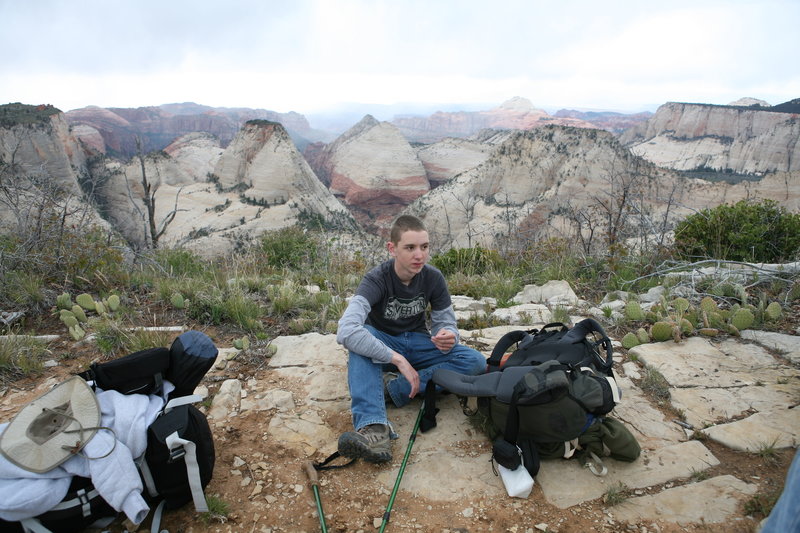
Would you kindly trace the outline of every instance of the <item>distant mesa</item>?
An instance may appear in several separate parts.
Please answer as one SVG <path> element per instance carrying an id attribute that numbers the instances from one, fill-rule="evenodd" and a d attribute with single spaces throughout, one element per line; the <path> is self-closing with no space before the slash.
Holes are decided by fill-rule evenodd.
<path id="1" fill-rule="evenodd" d="M 578 112 L 566 113 L 558 113 L 554 116 L 536 107 L 526 98 L 516 96 L 496 107 L 485 111 L 476 111 L 438 112 L 426 117 L 397 117 L 392 121 L 409 141 L 427 143 L 437 142 L 447 137 L 466 138 L 486 128 L 505 130 L 530 130 L 549 125 L 604 129 L 618 134 L 623 129 L 647 120 L 650 114 L 623 115 L 627 120 L 616 119 L 616 123 L 604 115 L 594 117 L 588 114 L 582 115 Z"/>
<path id="2" fill-rule="evenodd" d="M 754 106 L 767 107 L 771 107 L 770 104 L 763 100 L 758 99 L 749 97 L 744 97 L 739 99 L 728 104 L 728 105 L 733 106 L 740 106 L 747 107 Z"/>

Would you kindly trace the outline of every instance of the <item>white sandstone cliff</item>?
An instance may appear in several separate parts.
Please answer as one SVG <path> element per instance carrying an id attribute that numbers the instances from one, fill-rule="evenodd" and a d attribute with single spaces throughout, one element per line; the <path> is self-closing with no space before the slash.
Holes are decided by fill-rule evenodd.
<path id="1" fill-rule="evenodd" d="M 659 108 L 654 116 L 645 123 L 624 132 L 620 139 L 631 151 L 660 166 L 681 170 L 703 168 L 757 175 L 775 171 L 800 171 L 800 115 L 739 107 L 678 103 L 667 103 Z"/>

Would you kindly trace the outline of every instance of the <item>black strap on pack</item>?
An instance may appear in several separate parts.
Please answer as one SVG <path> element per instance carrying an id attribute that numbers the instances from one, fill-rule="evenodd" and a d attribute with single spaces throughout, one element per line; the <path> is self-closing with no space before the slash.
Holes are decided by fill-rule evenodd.
<path id="1" fill-rule="evenodd" d="M 501 337 L 495 346 L 487 362 L 488 367 L 488 371 L 493 371 L 498 370 L 503 356 L 512 345 L 522 340 L 527 335 L 534 334 L 538 331 L 534 329 L 529 331 L 519 330 L 511 331 Z"/>
<path id="2" fill-rule="evenodd" d="M 585 339 L 591 333 L 595 332 L 601 335 L 600 340 L 593 343 L 595 347 L 602 347 L 606 353 L 604 358 L 600 349 L 596 350 L 597 355 L 596 360 L 599 369 L 610 375 L 613 364 L 613 349 L 611 341 L 601 325 L 594 318 L 587 318 L 577 323 L 559 342 L 571 343 L 580 342 Z"/>
<path id="3" fill-rule="evenodd" d="M 437 426 L 436 415 L 440 410 L 435 406 L 436 398 L 436 385 L 431 378 L 426 384 L 424 400 L 424 411 L 422 419 L 420 422 L 420 430 L 424 433 Z"/>
<path id="4" fill-rule="evenodd" d="M 319 463 L 312 463 L 314 469 L 318 471 L 335 469 L 342 468 L 349 466 L 356 461 L 356 458 L 353 458 L 348 462 L 344 464 L 334 465 L 327 464 L 335 460 L 340 457 L 344 457 L 337 451 L 336 451 L 325 459 L 325 460 Z"/>

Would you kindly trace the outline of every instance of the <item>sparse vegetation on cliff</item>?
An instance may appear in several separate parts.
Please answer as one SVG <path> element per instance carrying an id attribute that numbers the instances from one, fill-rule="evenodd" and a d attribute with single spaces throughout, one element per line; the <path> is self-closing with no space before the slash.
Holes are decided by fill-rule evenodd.
<path id="1" fill-rule="evenodd" d="M 795 260 L 800 252 L 800 215 L 788 212 L 774 201 L 766 200 L 759 202 L 742 200 L 734 205 L 721 205 L 712 209 L 707 209 L 688 217 L 677 225 L 675 232 L 675 249 L 682 257 L 713 258 L 735 261 L 776 262 Z"/>
<path id="2" fill-rule="evenodd" d="M 50 104 L 34 105 L 30 105 L 19 103 L 9 103 L 11 104 L 0 105 L 0 127 L 11 127 L 21 124 L 45 124 L 49 122 L 49 117 L 55 114 L 61 113 L 61 111 Z"/>

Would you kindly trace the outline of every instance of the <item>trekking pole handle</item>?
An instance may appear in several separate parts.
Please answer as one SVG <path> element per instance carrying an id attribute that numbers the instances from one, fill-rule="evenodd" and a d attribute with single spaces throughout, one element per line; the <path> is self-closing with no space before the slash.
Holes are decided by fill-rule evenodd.
<path id="1" fill-rule="evenodd" d="M 311 461 L 307 461 L 304 466 L 305 466 L 306 473 L 308 477 L 311 482 L 312 486 L 318 486 L 318 474 Z"/>

